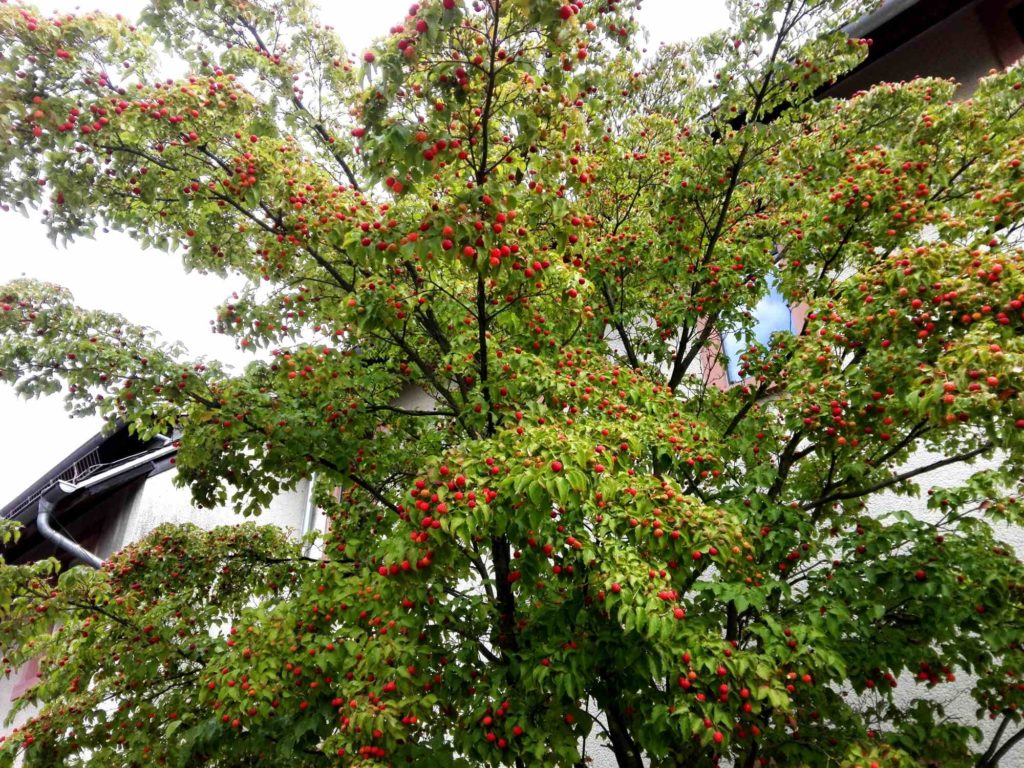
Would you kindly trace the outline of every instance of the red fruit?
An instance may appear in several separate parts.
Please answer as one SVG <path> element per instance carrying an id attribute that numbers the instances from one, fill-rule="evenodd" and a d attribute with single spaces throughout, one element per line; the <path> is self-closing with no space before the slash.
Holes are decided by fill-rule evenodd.
<path id="1" fill-rule="evenodd" d="M 568 20 L 573 15 L 573 11 L 572 7 L 568 5 L 563 5 L 559 10 L 559 15 L 562 20 Z"/>
<path id="2" fill-rule="evenodd" d="M 716 744 L 721 744 L 724 738 L 722 733 L 716 730 L 713 735 L 713 739 Z"/>
<path id="3" fill-rule="evenodd" d="M 551 461 L 550 467 L 553 472 L 560 472 L 563 468 L 563 464 L 559 461 Z"/>
<path id="4" fill-rule="evenodd" d="M 621 585 L 617 582 L 613 583 L 610 588 L 613 593 L 617 594 L 621 592 Z"/>
<path id="5" fill-rule="evenodd" d="M 922 569 L 918 569 L 915 573 L 915 577 L 918 581 L 922 582 L 926 580 L 927 576 L 926 572 Z"/>
<path id="6" fill-rule="evenodd" d="M 455 8 L 455 0 L 443 0 L 442 5 L 445 10 L 451 10 Z"/>
<path id="7" fill-rule="evenodd" d="M 368 51 L 364 53 L 363 58 L 366 63 L 373 63 L 375 60 L 375 55 L 372 51 Z"/>

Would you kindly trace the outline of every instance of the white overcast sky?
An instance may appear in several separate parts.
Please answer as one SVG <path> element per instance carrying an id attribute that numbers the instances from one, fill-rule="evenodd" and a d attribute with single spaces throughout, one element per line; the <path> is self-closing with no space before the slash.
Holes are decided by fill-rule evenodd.
<path id="1" fill-rule="evenodd" d="M 28 218 L 0 212 L 3 247 L 0 251 L 0 284 L 23 275 L 68 286 L 81 306 L 118 312 L 132 321 L 158 330 L 165 338 L 183 341 L 194 355 L 237 361 L 239 357 L 230 339 L 211 334 L 209 322 L 215 309 L 236 285 L 213 276 L 185 275 L 177 256 L 143 250 L 126 237 L 115 234 L 98 235 L 96 240 L 79 241 L 66 248 L 53 248 L 34 214 Z M 69 420 L 58 397 L 30 401 L 16 397 L 10 388 L 1 387 L 0 396 L 0 506 L 5 504 L 102 427 L 98 419 Z M 725 0 L 645 0 L 640 20 L 651 32 L 649 45 L 690 39 L 726 26 Z M 412 0 L 321 0 L 321 19 L 335 27 L 350 51 L 362 51 L 374 38 L 402 19 Z M 145 4 L 139 0 L 92 0 L 88 3 L 35 1 L 42 11 L 90 10 L 98 5 L 105 10 L 132 16 Z"/>

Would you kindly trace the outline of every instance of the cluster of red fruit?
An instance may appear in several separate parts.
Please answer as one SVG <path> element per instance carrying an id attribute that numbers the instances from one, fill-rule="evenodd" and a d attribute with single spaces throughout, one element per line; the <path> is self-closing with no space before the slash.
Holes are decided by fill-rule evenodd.
<path id="1" fill-rule="evenodd" d="M 410 8 L 407 15 L 412 22 L 412 29 L 407 29 L 405 25 L 396 25 L 390 28 L 390 35 L 399 37 L 395 46 L 408 59 L 414 59 L 416 52 L 415 45 L 419 37 L 427 34 L 429 30 L 428 22 L 422 18 L 415 18 L 423 7 L 418 3 L 413 3 Z M 366 51 L 363 55 L 364 62 L 371 64 L 375 62 L 376 56 L 373 51 Z M 456 0 L 442 0 L 442 7 L 447 11 L 454 10 Z"/>
<path id="2" fill-rule="evenodd" d="M 502 719 L 506 718 L 510 702 L 506 700 L 495 710 L 488 706 L 487 712 L 481 720 L 481 726 L 486 729 L 485 738 L 488 742 L 495 745 L 500 749 L 505 749 L 508 745 L 508 739 L 499 735 L 494 729 L 498 724 L 495 718 Z M 525 732 L 523 727 L 518 724 L 511 726 L 511 732 L 513 736 L 518 737 Z"/>

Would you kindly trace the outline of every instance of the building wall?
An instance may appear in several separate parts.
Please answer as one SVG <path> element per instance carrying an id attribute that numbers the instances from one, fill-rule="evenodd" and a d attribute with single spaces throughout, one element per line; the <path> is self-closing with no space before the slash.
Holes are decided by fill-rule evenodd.
<path id="1" fill-rule="evenodd" d="M 38 707 L 31 707 L 24 710 L 8 725 L 6 721 L 12 702 L 30 688 L 37 678 L 38 666 L 31 662 L 14 671 L 10 677 L 0 676 L 0 714 L 3 718 L 0 722 L 0 735 L 9 734 L 14 728 L 19 727 L 29 720 L 37 711 Z"/>
<path id="2" fill-rule="evenodd" d="M 165 472 L 148 479 L 123 495 L 120 500 L 121 508 L 119 513 L 110 517 L 111 521 L 102 532 L 96 547 L 97 554 L 104 558 L 141 538 L 158 526 L 165 523 L 193 523 L 205 529 L 238 523 L 240 519 L 230 508 L 198 509 L 192 506 L 189 490 L 174 485 L 174 472 Z M 301 528 L 307 500 L 309 482 L 301 481 L 295 490 L 278 495 L 256 522 L 260 524 L 273 524 L 298 534 Z"/>

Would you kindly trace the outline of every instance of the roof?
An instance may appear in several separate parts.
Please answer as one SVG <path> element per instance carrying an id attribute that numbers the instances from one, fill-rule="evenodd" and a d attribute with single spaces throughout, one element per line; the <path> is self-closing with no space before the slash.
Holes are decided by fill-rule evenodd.
<path id="1" fill-rule="evenodd" d="M 905 11 L 920 3 L 920 0 L 883 0 L 880 6 L 872 13 L 850 24 L 845 30 L 853 36 L 868 34 Z"/>
<path id="2" fill-rule="evenodd" d="M 98 433 L 61 460 L 14 499 L 0 509 L 0 518 L 23 520 L 27 511 L 33 509 L 45 490 L 58 481 L 77 483 L 100 471 L 109 469 L 126 460 L 166 443 L 166 439 L 145 442 L 132 435 L 126 426 L 122 425 L 110 434 Z"/>
<path id="3" fill-rule="evenodd" d="M 883 0 L 882 4 L 872 13 L 848 25 L 845 30 L 851 37 L 866 37 L 872 40 L 867 60 L 860 65 L 861 67 L 879 59 L 908 42 L 913 38 L 965 8 L 979 4 L 981 0 Z"/>
<path id="4" fill-rule="evenodd" d="M 62 512 L 62 522 L 71 525 L 75 522 L 84 524 L 89 512 L 99 506 L 104 499 L 142 479 L 170 469 L 173 465 L 174 449 L 169 438 L 163 436 L 147 441 L 141 440 L 122 424 L 109 434 L 97 434 L 59 462 L 46 473 L 0 510 L 0 518 L 19 521 L 24 526 L 21 538 L 4 549 L 4 557 L 10 562 L 36 558 L 40 547 L 46 546 L 35 525 L 40 500 L 48 490 L 60 485 L 67 496 L 80 490 Z"/>

